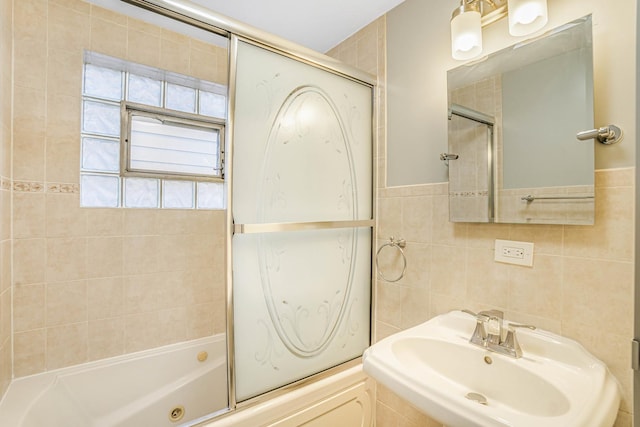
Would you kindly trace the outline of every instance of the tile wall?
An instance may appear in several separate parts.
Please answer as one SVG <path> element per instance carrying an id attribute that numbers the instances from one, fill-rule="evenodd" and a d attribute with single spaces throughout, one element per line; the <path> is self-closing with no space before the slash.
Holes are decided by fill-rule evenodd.
<path id="1" fill-rule="evenodd" d="M 88 50 L 224 84 L 227 80 L 226 49 L 123 16 L 80 0 L 21 0 L 15 3 L 13 155 L 13 316 L 14 376 L 19 377 L 98 359 L 223 332 L 225 328 L 224 211 L 112 209 L 79 209 L 80 120 L 83 53 Z"/>
<path id="2" fill-rule="evenodd" d="M 634 252 L 634 168 L 601 170 L 596 172 L 596 217 L 594 226 L 471 224 L 448 222 L 448 183 L 385 188 L 384 66 L 385 48 L 385 21 L 382 17 L 329 52 L 333 56 L 377 75 L 381 86 L 379 102 L 382 106 L 378 119 L 378 246 L 391 236 L 407 239 L 408 270 L 404 278 L 396 283 L 376 282 L 376 320 L 377 340 L 453 309 L 468 308 L 476 311 L 491 308 L 503 310 L 507 318 L 524 323 L 530 323 L 577 340 L 607 364 L 622 386 L 623 398 L 616 426 L 632 426 L 632 372 L 630 368 L 629 342 L 633 334 Z M 384 387 L 377 385 L 376 424 L 381 427 L 441 427 L 438 423 L 420 413 Z M 530 268 L 493 262 L 493 247 L 495 238 L 534 242 L 535 246 L 534 265 Z M 388 258 L 381 265 L 388 277 L 397 273 L 398 259 Z"/>
<path id="3" fill-rule="evenodd" d="M 10 189 L 11 165 L 11 98 L 12 64 L 11 60 L 12 50 L 12 0 L 0 0 L 0 398 L 3 396 L 11 379 L 12 354 L 11 339 L 11 291 L 11 193 Z"/>

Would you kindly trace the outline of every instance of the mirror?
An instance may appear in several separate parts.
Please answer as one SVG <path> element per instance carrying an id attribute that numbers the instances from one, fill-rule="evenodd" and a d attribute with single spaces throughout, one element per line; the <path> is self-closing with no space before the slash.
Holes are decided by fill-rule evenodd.
<path id="1" fill-rule="evenodd" d="M 557 224 L 594 224 L 594 139 L 580 141 L 575 137 L 578 132 L 593 129 L 593 73 L 591 16 L 587 16 L 553 30 L 538 38 L 520 43 L 492 54 L 480 60 L 447 71 L 449 112 L 448 153 L 441 153 L 441 160 L 448 164 L 449 179 L 450 220 L 454 222 L 479 222 Z"/>

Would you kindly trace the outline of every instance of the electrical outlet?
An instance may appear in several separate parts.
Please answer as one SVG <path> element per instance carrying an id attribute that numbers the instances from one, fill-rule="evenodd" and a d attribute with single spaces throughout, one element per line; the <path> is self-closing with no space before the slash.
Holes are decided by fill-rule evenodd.
<path id="1" fill-rule="evenodd" d="M 500 262 L 528 266 L 533 266 L 533 252 L 534 244 L 529 242 L 523 242 L 503 240 L 496 239 L 495 242 L 495 261 Z"/>

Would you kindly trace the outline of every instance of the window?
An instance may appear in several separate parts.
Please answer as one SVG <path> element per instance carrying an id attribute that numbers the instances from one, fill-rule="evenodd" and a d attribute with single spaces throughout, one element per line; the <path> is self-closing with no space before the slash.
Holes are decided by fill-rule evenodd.
<path id="1" fill-rule="evenodd" d="M 88 52 L 85 56 L 83 80 L 83 98 L 81 140 L 81 207 L 167 208 L 172 209 L 221 209 L 225 208 L 224 185 L 224 126 L 226 114 L 226 87 L 221 85 Z"/>

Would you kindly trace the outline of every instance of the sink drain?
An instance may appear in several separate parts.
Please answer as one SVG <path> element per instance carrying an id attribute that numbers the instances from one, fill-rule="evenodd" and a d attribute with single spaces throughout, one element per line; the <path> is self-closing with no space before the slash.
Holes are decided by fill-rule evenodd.
<path id="1" fill-rule="evenodd" d="M 468 399 L 476 402 L 483 405 L 487 405 L 488 403 L 486 397 L 478 393 L 472 392 L 468 393 L 464 396 Z"/>
<path id="2" fill-rule="evenodd" d="M 169 413 L 169 420 L 173 422 L 175 422 L 180 421 L 183 417 L 185 413 L 185 410 L 183 406 L 175 406 Z"/>

